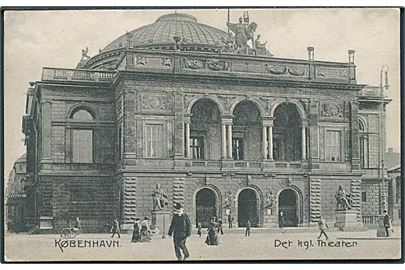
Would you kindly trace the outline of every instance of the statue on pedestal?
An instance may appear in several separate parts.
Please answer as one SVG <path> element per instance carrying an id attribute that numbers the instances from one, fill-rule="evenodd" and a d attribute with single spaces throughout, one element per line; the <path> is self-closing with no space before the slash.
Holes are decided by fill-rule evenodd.
<path id="1" fill-rule="evenodd" d="M 255 22 L 249 23 L 249 19 L 247 14 L 248 13 L 244 14 L 244 18 L 240 17 L 239 19 L 239 23 L 232 23 L 228 22 L 227 25 L 230 31 L 232 31 L 235 35 L 235 42 L 238 49 L 239 53 L 247 54 L 249 51 L 249 47 L 247 43 L 251 39 L 253 43 L 253 37 L 255 30 L 256 32 L 257 25 Z"/>
<path id="2" fill-rule="evenodd" d="M 337 202 L 337 210 L 343 210 L 345 211 L 351 209 L 352 205 L 352 200 L 350 194 L 346 194 L 341 185 L 340 185 L 338 189 L 337 193 L 335 197 Z"/>
<path id="3" fill-rule="evenodd" d="M 159 183 L 157 185 L 156 183 L 156 188 L 154 192 L 151 194 L 153 201 L 153 211 L 162 210 L 163 210 L 164 207 L 167 206 L 168 202 L 168 198 L 167 196 L 161 187 Z"/>

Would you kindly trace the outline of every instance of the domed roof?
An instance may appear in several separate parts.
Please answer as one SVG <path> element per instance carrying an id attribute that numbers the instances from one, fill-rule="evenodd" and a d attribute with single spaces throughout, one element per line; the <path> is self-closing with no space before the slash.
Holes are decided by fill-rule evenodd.
<path id="1" fill-rule="evenodd" d="M 174 36 L 179 37 L 183 47 L 197 47 L 207 49 L 219 48 L 222 44 L 222 40 L 226 40 L 228 36 L 226 32 L 204 24 L 198 23 L 196 17 L 186 14 L 176 13 L 160 16 L 155 23 L 144 26 L 129 32 L 121 36 L 112 42 L 101 51 L 106 52 L 125 47 L 148 48 L 155 48 L 159 49 L 163 46 L 174 46 Z"/>

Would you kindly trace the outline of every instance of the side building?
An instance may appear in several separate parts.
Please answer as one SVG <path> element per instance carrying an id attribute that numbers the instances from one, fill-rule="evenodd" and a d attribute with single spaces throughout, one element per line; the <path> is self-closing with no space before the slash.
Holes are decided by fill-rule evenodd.
<path id="1" fill-rule="evenodd" d="M 115 217 L 119 218 L 124 229 L 130 229 L 136 217 L 150 216 L 152 208 L 151 195 L 159 183 L 169 198 L 168 212 L 176 201 L 183 203 L 194 224 L 198 222 L 207 223 L 210 217 L 215 216 L 227 222 L 227 215 L 233 216 L 237 225 L 243 227 L 249 219 L 255 227 L 278 227 L 280 211 L 284 213 L 287 227 L 315 226 L 321 215 L 333 223 L 335 219 L 336 201 L 335 197 L 339 186 L 351 194 L 353 211 L 357 218 L 357 226 L 362 226 L 363 218 L 361 189 L 368 180 L 364 162 L 363 122 L 367 114 L 367 131 L 374 132 L 377 127 L 373 117 L 379 106 L 361 97 L 379 100 L 379 94 L 356 82 L 354 51 L 349 50 L 347 63 L 314 60 L 314 48 L 308 47 L 308 60 L 275 58 L 261 47 L 238 48 L 223 42 L 229 38 L 226 32 L 197 22 L 193 16 L 177 13 L 162 16 L 153 24 L 134 30 L 112 42 L 95 57 L 84 56 L 77 69 L 43 68 L 42 80 L 32 83 L 27 95 L 27 114 L 22 121 L 27 145 L 27 198 L 34 208 L 30 214 L 45 229 L 57 231 L 76 217 L 80 217 L 84 231 L 95 232 L 104 230 L 104 225 Z M 376 149 L 372 140 L 368 142 L 367 155 L 375 162 Z M 377 205 L 372 204 L 373 211 L 378 211 Z"/>
<path id="2" fill-rule="evenodd" d="M 24 153 L 14 164 L 13 168 L 10 172 L 5 192 L 5 198 L 6 214 L 5 214 L 7 229 L 8 232 L 13 232 L 17 233 L 22 232 L 27 230 L 27 223 L 33 223 L 33 221 L 27 220 L 26 217 L 27 208 L 25 187 L 26 177 L 26 156 Z"/>

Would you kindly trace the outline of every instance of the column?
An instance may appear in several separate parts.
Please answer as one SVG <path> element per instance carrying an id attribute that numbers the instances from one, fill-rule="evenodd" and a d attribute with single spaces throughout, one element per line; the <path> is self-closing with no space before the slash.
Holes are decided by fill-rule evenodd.
<path id="1" fill-rule="evenodd" d="M 186 155 L 186 158 L 189 159 L 191 158 L 190 151 L 190 123 L 187 119 L 185 122 L 185 134 L 186 132 L 185 137 L 186 147 L 185 151 Z"/>
<path id="2" fill-rule="evenodd" d="M 262 139 L 262 145 L 263 155 L 263 159 L 267 159 L 268 157 L 268 149 L 267 136 L 267 132 L 268 126 L 264 125 L 263 124 Z"/>
<path id="3" fill-rule="evenodd" d="M 233 158 L 232 155 L 232 124 L 228 124 L 228 158 L 232 159 Z"/>
<path id="4" fill-rule="evenodd" d="M 306 154 L 306 125 L 307 127 L 306 123 L 302 123 L 302 160 L 306 160 L 307 159 Z"/>
<path id="5" fill-rule="evenodd" d="M 268 139 L 268 148 L 269 156 L 269 160 L 273 161 L 273 125 L 271 125 L 269 126 Z"/>
<path id="6" fill-rule="evenodd" d="M 227 150 L 226 152 L 227 147 L 226 132 L 226 124 L 224 123 L 222 123 L 222 157 L 224 160 L 227 156 Z"/>

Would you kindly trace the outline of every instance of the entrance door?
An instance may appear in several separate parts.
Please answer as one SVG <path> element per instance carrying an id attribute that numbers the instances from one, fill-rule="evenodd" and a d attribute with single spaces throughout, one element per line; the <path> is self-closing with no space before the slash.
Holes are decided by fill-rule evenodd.
<path id="1" fill-rule="evenodd" d="M 241 227 L 246 227 L 247 221 L 250 220 L 252 228 L 253 227 L 257 227 L 259 223 L 258 206 L 258 199 L 254 190 L 250 189 L 244 189 L 239 193 L 238 200 L 238 226 Z"/>
<path id="2" fill-rule="evenodd" d="M 280 193 L 278 203 L 279 201 L 279 217 L 280 215 L 281 210 L 282 211 L 285 218 L 285 222 L 284 227 L 294 227 L 298 226 L 297 203 L 298 198 L 297 197 L 295 192 L 291 189 L 285 189 Z"/>
<path id="3" fill-rule="evenodd" d="M 207 228 L 212 217 L 217 217 L 216 201 L 216 197 L 215 192 L 208 188 L 204 188 L 197 192 L 196 199 L 196 225 L 201 222 L 202 227 Z"/>

